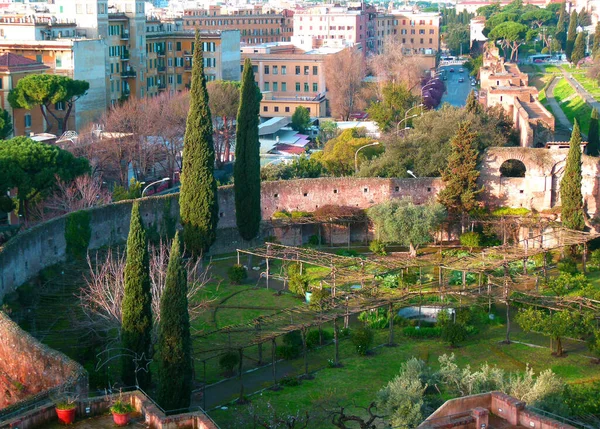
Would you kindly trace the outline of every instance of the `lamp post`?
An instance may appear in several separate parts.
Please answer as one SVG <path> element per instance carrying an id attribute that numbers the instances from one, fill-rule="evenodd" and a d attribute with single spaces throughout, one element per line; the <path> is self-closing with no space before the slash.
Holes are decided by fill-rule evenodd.
<path id="1" fill-rule="evenodd" d="M 144 188 L 141 194 L 141 198 L 143 198 L 145 192 L 152 186 L 159 183 L 170 180 L 169 176 L 164 178 L 159 180 L 151 183 Z"/>
<path id="2" fill-rule="evenodd" d="M 409 112 L 414 109 L 417 108 L 425 106 L 423 105 L 425 104 L 421 103 L 408 109 L 405 113 L 405 121 L 407 117 Z M 422 112 L 421 110 L 421 114 L 422 116 Z"/>
<path id="3" fill-rule="evenodd" d="M 398 136 L 399 132 L 399 128 L 400 124 L 401 124 L 409 119 L 419 116 L 415 114 L 407 117 L 406 117 L 399 122 L 397 124 L 397 128 L 396 133 Z"/>
<path id="4" fill-rule="evenodd" d="M 378 145 L 381 144 L 378 141 L 362 146 L 356 150 L 355 155 L 355 173 L 358 172 L 358 155 L 359 151 L 367 147 L 372 146 Z"/>
<path id="5" fill-rule="evenodd" d="M 407 173 L 412 176 L 412 177 L 416 179 L 417 178 L 415 174 L 410 170 L 407 170 Z"/>
<path id="6" fill-rule="evenodd" d="M 423 92 L 425 88 L 426 89 L 429 85 L 431 85 L 435 83 L 432 81 L 438 80 L 440 80 L 436 78 L 434 79 L 433 79 L 422 87 L 421 90 L 421 98 L 425 97 L 423 96 Z"/>

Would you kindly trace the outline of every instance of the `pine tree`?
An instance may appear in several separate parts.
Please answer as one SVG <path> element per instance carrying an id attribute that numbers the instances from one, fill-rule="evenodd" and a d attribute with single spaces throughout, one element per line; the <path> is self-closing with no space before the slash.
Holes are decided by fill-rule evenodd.
<path id="1" fill-rule="evenodd" d="M 573 64 L 577 66 L 579 62 L 585 57 L 585 40 L 586 36 L 583 31 L 577 35 L 573 50 L 571 54 L 571 60 Z"/>
<path id="2" fill-rule="evenodd" d="M 600 116 L 597 109 L 593 108 L 591 116 L 588 134 L 588 143 L 586 147 L 586 151 L 588 155 L 593 156 L 600 156 L 600 128 L 599 120 Z"/>
<path id="3" fill-rule="evenodd" d="M 169 256 L 169 261 L 166 276 L 166 285 L 160 301 L 160 319 L 157 344 L 158 376 L 157 401 L 164 410 L 171 410 L 189 407 L 192 388 L 192 368 L 190 323 L 188 310 L 187 287 L 187 275 L 182 263 L 179 233 L 176 233 Z"/>
<path id="4" fill-rule="evenodd" d="M 215 155 L 214 151 L 212 122 L 204 73 L 202 45 L 199 31 L 196 31 L 193 59 L 190 99 L 190 106 L 188 114 L 184 139 L 183 161 L 181 178 L 180 207 L 180 215 L 183 228 L 183 240 L 187 248 L 196 256 L 208 250 L 216 238 L 216 228 L 218 220 L 218 207 L 217 188 L 214 172 Z"/>
<path id="5" fill-rule="evenodd" d="M 573 51 L 577 35 L 576 31 L 577 25 L 577 13 L 574 9 L 570 16 L 569 24 L 568 29 L 566 41 L 566 46 L 565 50 L 566 54 L 568 60 L 571 61 L 571 55 Z"/>
<path id="6" fill-rule="evenodd" d="M 560 43 L 562 51 L 566 49 L 566 34 L 567 30 L 566 19 L 567 14 L 566 11 L 566 4 L 564 1 L 561 5 L 558 22 L 557 24 L 555 36 Z"/>
<path id="7" fill-rule="evenodd" d="M 445 187 L 438 195 L 438 199 L 447 209 L 450 213 L 457 214 L 464 214 L 476 208 L 477 206 L 477 195 L 482 192 L 483 188 L 478 188 L 477 181 L 479 174 L 477 167 L 478 152 L 476 148 L 476 134 L 471 131 L 471 126 L 470 122 L 464 122 L 459 124 L 458 131 L 451 141 L 451 152 L 448 161 L 448 167 L 442 174 L 442 179 L 444 183 Z"/>
<path id="8" fill-rule="evenodd" d="M 600 54 L 600 21 L 596 26 L 593 40 L 592 53 L 592 58 L 597 58 Z"/>
<path id="9" fill-rule="evenodd" d="M 570 147 L 568 152 L 564 174 L 560 184 L 561 210 L 561 215 L 562 223 L 565 227 L 576 230 L 583 230 L 585 225 L 584 221 L 583 202 L 582 192 L 581 188 L 582 184 L 581 155 L 581 138 L 580 129 L 577 120 L 575 120 L 572 135 L 570 141 Z"/>
<path id="10" fill-rule="evenodd" d="M 134 202 L 132 209 L 129 233 L 127 241 L 124 294 L 122 302 L 122 321 L 121 338 L 122 346 L 125 350 L 122 359 L 122 380 L 128 386 L 134 386 L 136 381 L 136 365 L 144 365 L 151 356 L 151 335 L 152 327 L 151 294 L 149 267 L 149 259 L 147 235 L 143 227 L 138 202 Z M 150 385 L 150 374 L 145 367 L 137 371 L 138 386 L 145 390 Z M 134 363 L 134 358 L 141 359 L 139 364 Z"/>
<path id="11" fill-rule="evenodd" d="M 261 96 L 254 79 L 254 75 L 250 59 L 246 59 L 244 66 L 242 79 L 239 110 L 237 116 L 236 145 L 235 151 L 234 180 L 236 215 L 237 225 L 241 236 L 246 240 L 250 240 L 258 235 L 261 217 L 260 167 L 258 130 L 260 103 Z"/>
<path id="12" fill-rule="evenodd" d="M 466 100 L 465 109 L 470 113 L 477 115 L 481 114 L 483 110 L 482 106 L 477 99 L 473 90 L 469 93 L 469 94 Z"/>

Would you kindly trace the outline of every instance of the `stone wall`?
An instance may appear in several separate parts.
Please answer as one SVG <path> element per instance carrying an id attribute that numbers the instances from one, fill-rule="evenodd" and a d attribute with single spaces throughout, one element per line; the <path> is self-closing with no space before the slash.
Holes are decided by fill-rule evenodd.
<path id="1" fill-rule="evenodd" d="M 64 389 L 83 395 L 87 395 L 87 373 L 80 365 L 59 352 L 49 348 L 39 342 L 23 330 L 6 315 L 0 311 L 0 409 L 5 408 L 25 399 L 37 400 L 53 391 Z"/>

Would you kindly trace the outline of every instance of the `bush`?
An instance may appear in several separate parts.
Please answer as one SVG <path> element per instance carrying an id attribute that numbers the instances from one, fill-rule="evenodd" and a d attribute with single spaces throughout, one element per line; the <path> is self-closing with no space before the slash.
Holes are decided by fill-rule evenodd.
<path id="1" fill-rule="evenodd" d="M 380 240 L 373 240 L 369 245 L 369 249 L 373 254 L 377 255 L 384 256 L 388 253 L 386 251 L 386 247 L 385 243 Z"/>
<path id="2" fill-rule="evenodd" d="M 536 267 L 543 267 L 544 265 L 544 258 L 547 266 L 550 266 L 552 263 L 552 255 L 549 251 L 544 253 L 539 253 L 533 256 L 531 259 Z M 599 256 L 600 258 L 600 253 Z"/>
<path id="3" fill-rule="evenodd" d="M 306 275 L 300 274 L 300 265 L 297 263 L 293 263 L 288 266 L 287 272 L 289 284 L 289 291 L 299 296 L 304 297 L 309 287 L 309 281 Z"/>
<path id="4" fill-rule="evenodd" d="M 288 212 L 284 210 L 280 210 L 282 211 L 277 211 L 272 214 L 272 219 L 287 219 L 291 218 L 291 214 Z"/>
<path id="5" fill-rule="evenodd" d="M 460 236 L 460 242 L 463 247 L 468 247 L 470 251 L 477 247 L 481 246 L 482 239 L 482 235 L 477 232 L 466 232 Z"/>
<path id="6" fill-rule="evenodd" d="M 297 377 L 291 376 L 285 376 L 287 377 L 283 377 L 280 381 L 280 384 L 287 387 L 294 387 L 300 385 L 300 381 Z"/>
<path id="7" fill-rule="evenodd" d="M 527 215 L 532 212 L 529 209 L 521 207 L 520 208 L 502 207 L 493 211 L 492 214 L 494 216 L 523 216 Z"/>
<path id="8" fill-rule="evenodd" d="M 301 333 L 298 331 L 287 332 L 283 337 L 283 345 L 277 347 L 277 354 L 282 358 L 288 360 L 293 359 L 299 356 L 302 350 L 302 340 Z"/>
<path id="9" fill-rule="evenodd" d="M 467 330 L 463 324 L 457 323 L 447 323 L 442 327 L 441 332 L 441 337 L 443 341 L 447 342 L 450 346 L 455 347 L 461 342 L 465 340 L 467 335 Z"/>
<path id="10" fill-rule="evenodd" d="M 90 212 L 81 210 L 74 212 L 68 214 L 65 223 L 65 231 L 66 251 L 67 255 L 77 258 L 84 258 L 87 252 L 91 237 L 90 216 Z"/>
<path id="11" fill-rule="evenodd" d="M 246 268 L 243 265 L 235 264 L 228 269 L 228 278 L 232 284 L 240 284 L 247 279 L 248 275 Z"/>
<path id="12" fill-rule="evenodd" d="M 375 310 L 364 311 L 359 314 L 358 319 L 364 322 L 372 329 L 385 329 L 389 324 L 389 320 L 388 311 L 383 308 L 379 308 Z"/>
<path id="13" fill-rule="evenodd" d="M 308 240 L 308 244 L 312 246 L 317 246 L 321 244 L 320 240 L 318 235 L 314 235 L 314 234 L 310 236 Z"/>
<path id="14" fill-rule="evenodd" d="M 233 375 L 235 367 L 239 364 L 239 354 L 236 352 L 231 350 L 222 355 L 219 360 L 219 365 L 221 369 L 226 376 L 230 376 Z"/>
<path id="15" fill-rule="evenodd" d="M 592 251 L 590 257 L 590 264 L 597 267 L 600 267 L 600 249 L 595 249 L 597 250 Z"/>
<path id="16" fill-rule="evenodd" d="M 403 335 L 409 338 L 418 339 L 432 338 L 436 338 L 441 336 L 441 328 L 437 327 L 423 327 L 419 328 L 412 326 L 408 326 L 402 329 Z"/>
<path id="17" fill-rule="evenodd" d="M 341 249 L 336 252 L 336 255 L 340 256 L 351 257 L 358 257 L 359 255 L 360 254 L 356 251 L 352 249 Z"/>
<path id="18" fill-rule="evenodd" d="M 313 216 L 313 214 L 309 212 L 303 211 L 292 211 L 291 214 L 291 218 L 293 219 L 308 218 Z"/>
<path id="19" fill-rule="evenodd" d="M 343 328 L 339 329 L 339 336 L 345 338 L 349 337 L 350 335 L 350 329 L 348 328 Z"/>
<path id="20" fill-rule="evenodd" d="M 316 209 L 313 216 L 320 218 L 343 217 L 354 217 L 359 218 L 365 216 L 365 211 L 357 207 L 347 206 L 329 205 L 325 205 Z"/>
<path id="21" fill-rule="evenodd" d="M 331 340 L 333 338 L 333 334 L 330 332 L 322 329 L 320 334 L 318 329 L 316 330 L 312 330 L 307 333 L 306 341 L 307 343 L 307 348 L 310 350 L 314 349 L 314 348 L 324 344 Z M 320 342 L 322 338 L 322 343 Z"/>
<path id="22" fill-rule="evenodd" d="M 577 266 L 576 261 L 571 258 L 563 258 L 562 260 L 558 262 L 557 267 L 560 272 L 565 273 L 572 274 L 576 274 L 579 272 Z"/>
<path id="23" fill-rule="evenodd" d="M 330 289 L 324 288 L 318 288 L 310 290 L 312 293 L 309 306 L 314 309 L 326 309 L 328 305 L 328 300 L 331 296 Z"/>
<path id="24" fill-rule="evenodd" d="M 370 328 L 362 326 L 352 331 L 351 336 L 351 340 L 356 349 L 357 353 L 362 356 L 366 355 L 368 351 L 371 347 L 374 341 L 374 333 Z"/>

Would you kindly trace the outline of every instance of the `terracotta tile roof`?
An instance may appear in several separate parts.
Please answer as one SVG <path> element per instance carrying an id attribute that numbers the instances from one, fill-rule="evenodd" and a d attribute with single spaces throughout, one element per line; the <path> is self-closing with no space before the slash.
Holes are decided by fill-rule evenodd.
<path id="1" fill-rule="evenodd" d="M 25 57 L 11 53 L 5 53 L 0 56 L 0 71 L 8 71 L 12 72 L 17 71 L 36 70 L 47 69 L 50 68 L 35 61 Z"/>

